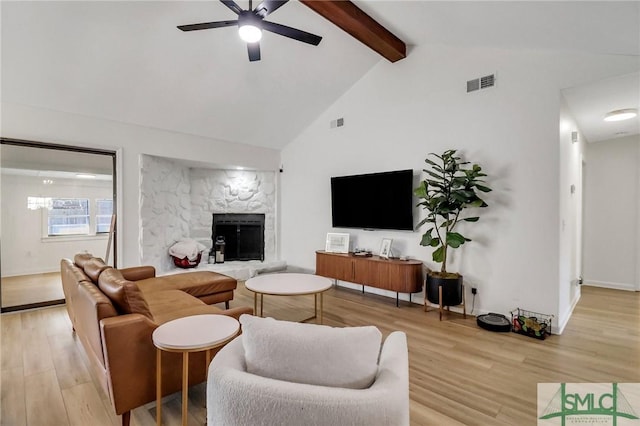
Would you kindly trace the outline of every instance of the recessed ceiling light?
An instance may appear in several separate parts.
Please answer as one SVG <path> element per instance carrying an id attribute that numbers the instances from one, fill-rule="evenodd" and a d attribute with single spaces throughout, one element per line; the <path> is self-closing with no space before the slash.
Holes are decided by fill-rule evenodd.
<path id="1" fill-rule="evenodd" d="M 238 166 L 237 165 L 236 170 L 244 170 L 244 167 Z"/>
<path id="2" fill-rule="evenodd" d="M 621 109 L 619 110 L 615 110 L 610 112 L 606 114 L 604 120 L 609 122 L 620 121 L 630 119 L 636 117 L 638 112 L 636 109 Z"/>
<path id="3" fill-rule="evenodd" d="M 96 175 L 83 173 L 80 173 L 76 174 L 76 177 L 82 179 L 95 179 L 96 177 Z"/>
<path id="4" fill-rule="evenodd" d="M 43 182 L 44 185 L 50 185 L 54 183 L 53 180 L 49 179 L 44 179 Z"/>

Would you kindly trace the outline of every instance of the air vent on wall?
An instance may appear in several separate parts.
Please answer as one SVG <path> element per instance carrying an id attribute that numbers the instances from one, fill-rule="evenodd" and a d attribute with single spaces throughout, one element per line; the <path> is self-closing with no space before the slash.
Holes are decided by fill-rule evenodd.
<path id="1" fill-rule="evenodd" d="M 330 124 L 330 128 L 333 128 L 340 127 L 344 126 L 344 118 L 339 118 L 335 120 L 331 120 Z"/>
<path id="2" fill-rule="evenodd" d="M 467 81 L 467 93 L 475 91 L 482 89 L 490 88 L 495 86 L 495 74 L 485 76 L 481 77 Z"/>

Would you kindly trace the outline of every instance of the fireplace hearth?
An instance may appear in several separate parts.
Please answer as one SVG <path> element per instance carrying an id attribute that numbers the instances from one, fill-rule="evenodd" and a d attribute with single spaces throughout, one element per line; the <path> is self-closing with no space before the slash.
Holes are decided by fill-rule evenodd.
<path id="1" fill-rule="evenodd" d="M 225 240 L 225 261 L 236 260 L 259 260 L 264 261 L 264 255 L 265 241 L 264 236 L 265 218 L 265 214 L 252 214 L 236 213 L 218 214 L 214 213 L 212 227 L 212 241 L 214 247 L 217 237 L 222 236 Z"/>

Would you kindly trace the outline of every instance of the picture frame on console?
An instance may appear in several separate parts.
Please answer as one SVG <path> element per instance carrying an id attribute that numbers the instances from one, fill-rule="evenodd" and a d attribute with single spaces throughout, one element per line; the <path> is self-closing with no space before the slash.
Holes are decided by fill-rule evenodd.
<path id="1" fill-rule="evenodd" d="M 327 233 L 325 251 L 329 253 L 343 253 L 345 254 L 349 252 L 349 246 L 350 234 L 346 233 Z"/>
<path id="2" fill-rule="evenodd" d="M 391 253 L 391 249 L 392 239 L 383 238 L 381 244 L 379 257 L 387 259 L 390 257 Z"/>

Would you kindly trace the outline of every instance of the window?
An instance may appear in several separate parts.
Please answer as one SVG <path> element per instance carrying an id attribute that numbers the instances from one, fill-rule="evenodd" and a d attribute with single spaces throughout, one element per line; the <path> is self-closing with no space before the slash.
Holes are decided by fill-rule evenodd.
<path id="1" fill-rule="evenodd" d="M 49 197 L 37 197 L 27 196 L 27 207 L 29 210 L 48 209 L 52 207 L 52 199 Z"/>
<path id="2" fill-rule="evenodd" d="M 108 233 L 110 230 L 112 213 L 113 213 L 113 199 L 96 199 L 96 234 L 104 233 Z"/>
<path id="3" fill-rule="evenodd" d="M 48 236 L 73 235 L 88 235 L 90 232 L 89 199 L 65 198 L 53 198 L 51 207 L 48 211 Z"/>

